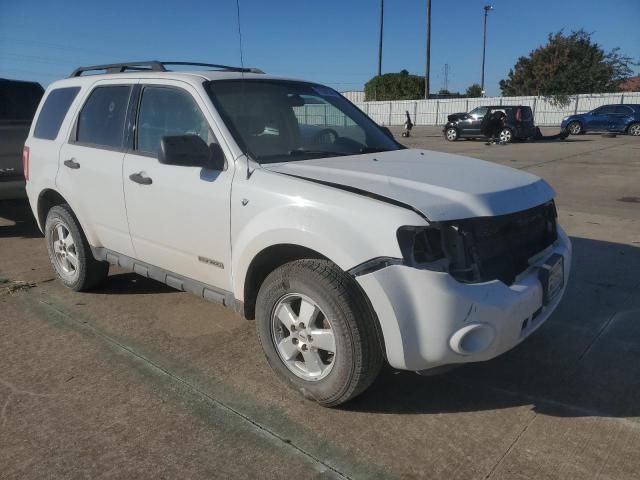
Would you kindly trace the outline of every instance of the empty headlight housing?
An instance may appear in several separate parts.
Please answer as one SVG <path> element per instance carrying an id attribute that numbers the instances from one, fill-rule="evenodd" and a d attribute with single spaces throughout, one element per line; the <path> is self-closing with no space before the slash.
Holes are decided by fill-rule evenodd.
<path id="1" fill-rule="evenodd" d="M 439 228 L 432 226 L 423 227 L 405 226 L 398 229 L 397 236 L 399 244 L 405 264 L 416 267 L 422 266 L 445 258 L 445 254 L 442 245 L 442 234 Z"/>

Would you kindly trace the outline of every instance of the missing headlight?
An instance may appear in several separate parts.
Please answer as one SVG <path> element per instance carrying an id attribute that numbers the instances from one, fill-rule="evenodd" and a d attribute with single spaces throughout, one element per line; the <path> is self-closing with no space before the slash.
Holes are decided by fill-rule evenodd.
<path id="1" fill-rule="evenodd" d="M 439 260 L 445 257 L 442 245 L 442 235 L 440 229 L 433 226 L 423 227 L 417 227 L 408 226 L 398 229 L 397 236 L 399 244 L 405 263 L 411 266 L 419 266 Z"/>

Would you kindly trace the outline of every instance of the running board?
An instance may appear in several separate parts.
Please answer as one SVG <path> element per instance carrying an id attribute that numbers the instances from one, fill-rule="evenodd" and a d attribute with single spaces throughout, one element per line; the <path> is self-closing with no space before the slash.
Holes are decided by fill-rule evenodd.
<path id="1" fill-rule="evenodd" d="M 146 263 L 128 256 L 100 247 L 91 247 L 91 250 L 96 260 L 105 261 L 112 265 L 119 266 L 144 277 L 158 281 L 167 285 L 174 289 L 191 293 L 211 302 L 220 304 L 233 310 L 244 317 L 244 313 L 243 302 L 236 301 L 233 293 L 215 287 L 183 276 L 167 270 Z"/>

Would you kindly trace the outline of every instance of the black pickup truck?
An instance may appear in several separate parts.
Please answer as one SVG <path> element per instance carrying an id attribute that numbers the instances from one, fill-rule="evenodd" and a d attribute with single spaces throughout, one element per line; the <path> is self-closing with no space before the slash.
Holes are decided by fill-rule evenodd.
<path id="1" fill-rule="evenodd" d="M 467 113 L 456 113 L 448 116 L 448 121 L 443 130 L 444 137 L 449 141 L 454 141 L 460 138 L 485 138 L 489 136 L 485 127 L 487 116 L 499 112 L 503 113 L 502 125 L 498 134 L 498 139 L 504 144 L 516 139 L 536 138 L 539 134 L 534 123 L 532 109 L 527 106 L 502 106 L 480 106 Z"/>
<path id="2" fill-rule="evenodd" d="M 38 83 L 14 80 L 0 79 L 0 199 L 16 198 L 25 196 L 24 189 L 25 185 L 22 162 L 22 150 L 30 128 L 33 117 L 44 92 L 42 86 Z"/>

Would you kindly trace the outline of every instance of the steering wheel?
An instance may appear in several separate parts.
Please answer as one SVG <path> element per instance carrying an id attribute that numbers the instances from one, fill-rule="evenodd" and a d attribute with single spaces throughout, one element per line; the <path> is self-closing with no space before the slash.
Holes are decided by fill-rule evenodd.
<path id="1" fill-rule="evenodd" d="M 334 130 L 329 128 L 324 128 L 314 134 L 311 140 L 312 143 L 317 145 L 322 144 L 331 144 L 335 142 L 339 137 L 338 133 Z"/>

